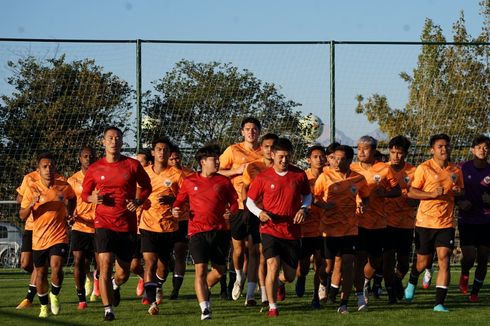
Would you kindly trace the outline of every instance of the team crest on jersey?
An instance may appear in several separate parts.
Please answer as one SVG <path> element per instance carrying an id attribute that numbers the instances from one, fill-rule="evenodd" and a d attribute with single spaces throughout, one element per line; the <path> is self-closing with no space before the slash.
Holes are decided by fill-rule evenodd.
<path id="1" fill-rule="evenodd" d="M 59 201 L 63 202 L 65 199 L 64 195 L 60 195 L 59 197 Z"/>
<path id="2" fill-rule="evenodd" d="M 352 186 L 351 189 L 351 191 L 354 195 L 357 191 L 357 187 L 356 186 Z"/>
<path id="3" fill-rule="evenodd" d="M 100 177 L 101 180 L 105 180 L 105 176 L 103 175 L 101 176 Z"/>
<path id="4" fill-rule="evenodd" d="M 164 186 L 169 187 L 172 185 L 172 181 L 168 179 L 167 179 L 163 182 Z"/>
<path id="5" fill-rule="evenodd" d="M 270 188 L 273 189 L 275 189 L 275 185 L 273 184 L 271 184 Z"/>
<path id="6" fill-rule="evenodd" d="M 375 182 L 378 183 L 381 181 L 381 176 L 379 174 L 375 174 L 377 175 L 373 175 L 375 176 L 373 177 Z"/>
<path id="7" fill-rule="evenodd" d="M 489 185 L 490 183 L 490 176 L 486 176 L 483 180 L 485 184 Z"/>
<path id="8" fill-rule="evenodd" d="M 334 186 L 333 189 L 334 192 L 337 192 L 338 190 L 338 186 Z"/>
<path id="9" fill-rule="evenodd" d="M 198 189 L 198 187 L 196 185 L 194 188 L 194 191 L 197 191 Z"/>
<path id="10" fill-rule="evenodd" d="M 410 177 L 409 176 L 405 176 L 403 179 L 406 184 L 408 184 L 410 181 Z"/>

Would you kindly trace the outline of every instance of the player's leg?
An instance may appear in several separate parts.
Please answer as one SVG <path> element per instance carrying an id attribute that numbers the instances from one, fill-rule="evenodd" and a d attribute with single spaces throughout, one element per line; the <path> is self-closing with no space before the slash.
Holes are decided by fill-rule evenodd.
<path id="1" fill-rule="evenodd" d="M 259 243 L 254 239 L 252 235 L 249 235 L 247 243 L 248 256 L 247 273 L 248 282 L 245 302 L 245 306 L 256 306 L 256 302 L 254 298 L 254 293 L 258 283 L 258 274 L 260 257 L 259 252 Z"/>
<path id="2" fill-rule="evenodd" d="M 415 246 L 417 254 L 416 259 L 412 264 L 408 283 L 404 291 L 404 297 L 406 301 L 410 302 L 413 300 L 419 276 L 432 261 L 433 256 L 435 251 L 435 234 L 433 229 L 424 228 L 420 227 L 415 227 Z"/>
<path id="3" fill-rule="evenodd" d="M 306 237 L 302 239 L 302 244 L 300 256 L 298 263 L 296 274 L 297 279 L 296 280 L 295 292 L 298 297 L 303 297 L 305 291 L 306 279 L 309 272 L 311 263 L 310 262 L 311 257 L 313 253 L 313 242 L 312 238 Z"/>
<path id="4" fill-rule="evenodd" d="M 51 282 L 51 290 L 49 294 L 50 301 L 51 311 L 54 315 L 59 315 L 61 308 L 61 304 L 59 298 L 59 294 L 61 290 L 62 285 L 64 276 L 62 268 L 67 255 L 68 247 L 66 244 L 59 244 L 51 247 L 50 254 Z"/>
<path id="5" fill-rule="evenodd" d="M 468 290 L 469 276 L 470 270 L 474 265 L 477 255 L 477 249 L 476 244 L 477 238 L 477 226 L 473 225 L 460 223 L 458 226 L 459 230 L 460 240 L 460 245 L 462 253 L 461 264 L 461 273 L 459 281 L 459 289 L 462 294 L 467 294 Z"/>
<path id="6" fill-rule="evenodd" d="M 242 210 L 240 210 L 230 218 L 230 222 L 232 241 L 232 258 L 236 277 L 231 294 L 234 301 L 238 300 L 242 293 L 245 282 L 244 264 L 245 256 L 245 240 L 247 236 L 246 227 L 244 220 L 246 213 Z"/>
<path id="7" fill-rule="evenodd" d="M 144 287 L 144 269 L 141 263 L 142 259 L 143 259 L 141 251 L 141 235 L 137 233 L 136 240 L 136 244 L 134 252 L 132 256 L 130 267 L 130 272 L 138 276 L 138 280 L 135 292 L 138 297 L 143 296 L 145 288 Z M 143 297 L 143 302 L 145 299 Z"/>
<path id="8" fill-rule="evenodd" d="M 486 245 L 479 245 L 477 249 L 477 267 L 475 273 L 473 285 L 471 291 L 470 297 L 470 301 L 474 302 L 478 302 L 478 296 L 479 292 L 483 285 L 483 283 L 487 274 L 487 267 L 490 251 L 490 246 Z M 487 241 L 489 240 L 484 240 Z"/>
<path id="9" fill-rule="evenodd" d="M 36 285 L 36 274 L 35 269 L 33 265 L 32 242 L 32 230 L 25 230 L 23 234 L 22 241 L 20 261 L 20 265 L 22 269 L 30 274 L 30 279 L 27 292 L 25 298 L 17 305 L 16 309 L 22 309 L 29 308 L 32 304 L 35 296 L 37 292 Z"/>
<path id="10" fill-rule="evenodd" d="M 313 296 L 312 300 L 311 305 L 314 309 L 319 309 L 321 306 L 318 292 L 320 285 L 322 279 L 325 279 L 326 275 L 325 268 L 325 260 L 320 249 L 316 249 L 313 255 L 313 260 L 315 268 L 313 282 Z M 317 239 L 321 242 L 323 240 Z"/>
<path id="11" fill-rule="evenodd" d="M 434 311 L 448 311 L 444 306 L 445 299 L 447 295 L 450 279 L 450 260 L 452 249 L 445 247 L 436 247 L 437 256 L 438 260 L 438 271 L 436 283 L 436 299 L 434 307 Z"/>
<path id="12" fill-rule="evenodd" d="M 354 276 L 354 254 L 350 253 L 346 253 L 341 256 L 339 260 L 336 259 L 336 263 L 341 262 L 342 289 L 339 307 L 337 311 L 342 314 L 348 313 L 348 300 L 353 286 Z"/>
<path id="13" fill-rule="evenodd" d="M 87 305 L 86 302 L 86 292 L 85 287 L 86 269 L 85 252 L 81 250 L 72 251 L 74 259 L 74 268 L 73 273 L 75 284 L 78 299 L 79 303 L 78 305 L 78 309 L 85 309 Z"/>
<path id="14" fill-rule="evenodd" d="M 39 251 L 33 251 L 33 262 L 36 275 L 36 279 L 35 281 L 37 293 L 41 305 L 39 317 L 44 318 L 48 317 L 49 312 L 48 311 L 49 296 L 48 287 L 48 272 L 49 258 L 49 254 L 48 250 L 41 250 Z"/>
<path id="15" fill-rule="evenodd" d="M 170 297 L 171 300 L 175 300 L 178 299 L 180 289 L 182 285 L 186 269 L 186 256 L 188 249 L 188 242 L 187 235 L 188 225 L 188 221 L 180 221 L 179 224 L 179 229 L 176 236 L 176 241 L 174 244 L 174 260 L 175 262 L 172 281 L 173 288 Z"/>

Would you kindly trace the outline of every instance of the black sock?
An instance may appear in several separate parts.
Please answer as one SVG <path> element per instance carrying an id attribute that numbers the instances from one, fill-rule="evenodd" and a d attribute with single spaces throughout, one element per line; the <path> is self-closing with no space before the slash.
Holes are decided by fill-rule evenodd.
<path id="1" fill-rule="evenodd" d="M 415 274 L 413 274 L 413 270 L 410 274 L 409 279 L 409 283 L 414 285 L 416 286 L 418 282 L 418 278 L 420 274 L 421 273 Z"/>
<path id="2" fill-rule="evenodd" d="M 347 299 L 343 299 L 340 301 L 340 305 L 338 306 L 347 306 L 348 304 L 348 300 Z"/>
<path id="3" fill-rule="evenodd" d="M 337 287 L 330 286 L 328 293 L 328 299 L 333 302 L 335 302 L 337 296 L 339 291 L 339 288 Z"/>
<path id="4" fill-rule="evenodd" d="M 330 273 L 326 273 L 326 277 L 325 279 L 322 283 L 322 285 L 324 285 L 327 289 L 327 291 L 330 287 L 331 283 L 331 278 L 332 274 Z"/>
<path id="5" fill-rule="evenodd" d="M 228 289 L 228 293 L 231 293 L 235 282 L 236 280 L 236 272 L 234 271 L 230 271 L 229 274 L 229 281 L 227 289 Z"/>
<path id="6" fill-rule="evenodd" d="M 447 288 L 443 288 L 439 287 L 436 286 L 436 300 L 435 304 L 436 306 L 440 304 L 442 304 L 443 306 L 446 297 L 447 295 L 448 290 Z"/>
<path id="7" fill-rule="evenodd" d="M 381 287 L 381 281 L 382 283 L 383 276 L 378 274 L 375 274 L 373 278 L 373 287 L 378 286 L 376 287 Z"/>
<path id="8" fill-rule="evenodd" d="M 482 287 L 483 283 L 483 282 L 475 278 L 473 284 L 471 292 L 471 295 L 478 295 L 479 292 Z"/>
<path id="9" fill-rule="evenodd" d="M 81 288 L 83 289 L 77 289 L 77 294 L 79 302 L 86 302 L 86 293 L 85 288 Z"/>
<path id="10" fill-rule="evenodd" d="M 173 287 L 173 291 L 178 292 L 179 292 L 180 289 L 183 283 L 183 276 L 173 276 L 172 281 Z"/>
<path id="11" fill-rule="evenodd" d="M 38 293 L 39 300 L 42 306 L 43 305 L 47 305 L 49 302 L 48 293 L 47 293 L 43 295 L 39 295 Z"/>
<path id="12" fill-rule="evenodd" d="M 30 302 L 32 303 L 37 292 L 37 289 L 35 285 L 31 285 L 31 283 L 28 288 L 27 294 L 26 295 L 26 299 Z"/>
<path id="13" fill-rule="evenodd" d="M 144 284 L 145 292 L 146 296 L 151 303 L 155 302 L 156 300 L 156 295 L 157 283 L 152 282 L 148 282 Z"/>
<path id="14" fill-rule="evenodd" d="M 57 295 L 59 294 L 61 289 L 61 284 L 60 286 L 56 286 L 53 284 L 51 284 L 51 292 L 53 295 Z"/>
<path id="15" fill-rule="evenodd" d="M 227 293 L 227 289 L 226 274 L 223 274 L 220 279 L 220 281 L 219 279 L 221 289 L 221 293 Z"/>

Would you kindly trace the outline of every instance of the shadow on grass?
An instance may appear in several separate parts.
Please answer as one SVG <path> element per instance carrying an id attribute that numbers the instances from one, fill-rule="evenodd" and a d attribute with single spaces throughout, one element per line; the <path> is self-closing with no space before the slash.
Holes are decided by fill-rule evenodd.
<path id="1" fill-rule="evenodd" d="M 57 320 L 56 317 L 46 318 L 48 319 L 42 319 L 38 317 L 30 315 L 23 314 L 18 312 L 6 311 L 5 310 L 1 312 L 2 318 L 6 318 L 7 317 L 13 320 L 15 319 L 17 325 L 22 325 L 23 322 L 27 322 L 31 323 L 51 325 L 67 325 L 67 320 Z M 75 326 L 79 325 L 82 326 L 87 324 L 75 322 L 74 320 L 70 320 L 69 324 Z"/>

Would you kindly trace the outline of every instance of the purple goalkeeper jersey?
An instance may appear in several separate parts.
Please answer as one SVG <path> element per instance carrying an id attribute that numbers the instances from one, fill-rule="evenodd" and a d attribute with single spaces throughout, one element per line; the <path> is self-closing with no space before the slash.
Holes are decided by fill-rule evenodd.
<path id="1" fill-rule="evenodd" d="M 475 168 L 472 160 L 463 163 L 461 166 L 464 178 L 464 199 L 469 200 L 472 204 L 471 209 L 467 211 L 459 210 L 459 223 L 468 224 L 483 224 L 490 223 L 490 205 L 484 203 L 481 196 L 486 192 L 490 192 L 490 165 L 482 169 Z"/>

